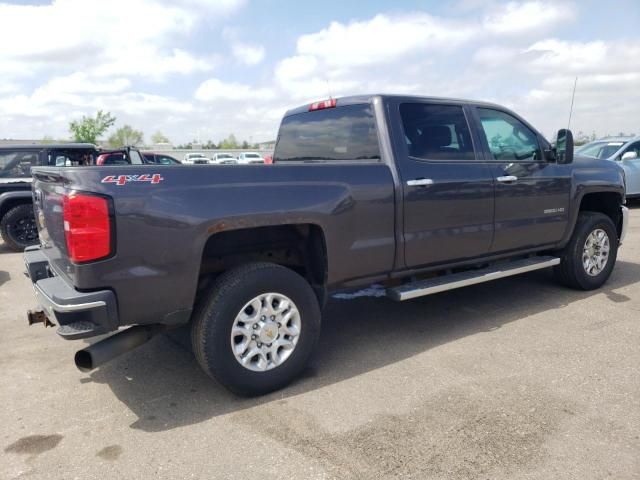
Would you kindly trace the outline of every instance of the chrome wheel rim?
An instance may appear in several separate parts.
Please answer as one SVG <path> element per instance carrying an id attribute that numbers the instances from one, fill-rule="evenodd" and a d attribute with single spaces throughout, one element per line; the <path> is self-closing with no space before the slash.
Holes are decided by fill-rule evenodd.
<path id="1" fill-rule="evenodd" d="M 584 245 L 582 257 L 583 268 L 588 275 L 592 276 L 596 276 L 602 272 L 606 266 L 608 261 L 610 249 L 610 242 L 607 233 L 602 229 L 595 229 L 588 235 Z"/>
<path id="2" fill-rule="evenodd" d="M 292 300 L 280 293 L 264 293 L 247 302 L 237 315 L 234 321 L 231 331 L 231 348 L 238 363 L 251 371 L 262 372 L 270 370 L 279 366 L 289 358 L 295 349 L 301 334 L 301 317 L 298 309 Z"/>

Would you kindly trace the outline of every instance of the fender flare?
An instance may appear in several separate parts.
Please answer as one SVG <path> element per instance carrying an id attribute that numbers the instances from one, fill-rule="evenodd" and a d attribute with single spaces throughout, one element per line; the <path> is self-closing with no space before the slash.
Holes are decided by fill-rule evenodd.
<path id="1" fill-rule="evenodd" d="M 575 228 L 580 210 L 580 206 L 585 196 L 589 194 L 600 193 L 613 193 L 619 195 L 621 200 L 621 205 L 623 204 L 625 197 L 623 187 L 615 186 L 600 186 L 584 187 L 580 189 L 576 193 L 573 200 L 571 200 L 571 207 L 568 225 L 561 243 L 561 247 L 563 247 L 568 243 Z"/>
<path id="2" fill-rule="evenodd" d="M 32 194 L 31 190 L 22 190 L 18 191 L 7 192 L 0 194 L 0 218 L 6 213 L 7 208 L 4 208 L 6 204 L 15 200 L 19 200 L 18 204 L 19 203 L 32 203 Z"/>

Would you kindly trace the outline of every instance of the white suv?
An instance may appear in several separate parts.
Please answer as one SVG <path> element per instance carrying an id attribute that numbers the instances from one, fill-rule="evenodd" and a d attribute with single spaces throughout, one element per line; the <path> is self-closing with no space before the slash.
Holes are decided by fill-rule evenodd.
<path id="1" fill-rule="evenodd" d="M 210 162 L 208 157 L 201 153 L 188 153 L 184 155 L 183 164 L 191 165 L 198 164 L 209 164 Z"/>

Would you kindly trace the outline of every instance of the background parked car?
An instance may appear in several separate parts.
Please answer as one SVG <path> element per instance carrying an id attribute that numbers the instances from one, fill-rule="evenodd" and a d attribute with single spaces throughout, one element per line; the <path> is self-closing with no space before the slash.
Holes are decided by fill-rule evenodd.
<path id="1" fill-rule="evenodd" d="M 52 145 L 8 145 L 0 147 L 0 233 L 6 245 L 17 252 L 30 245 L 38 243 L 38 237 L 32 202 L 31 179 L 31 167 L 36 166 L 69 166 L 92 165 L 99 153 L 95 146 L 91 144 L 56 144 Z"/>
<path id="2" fill-rule="evenodd" d="M 611 137 L 591 142 L 580 147 L 576 150 L 576 154 L 579 155 L 620 162 L 621 167 L 624 169 L 626 178 L 626 190 L 628 198 L 640 197 L 640 137 Z"/>
<path id="3" fill-rule="evenodd" d="M 265 164 L 264 159 L 259 153 L 255 152 L 243 152 L 239 154 L 238 163 L 241 164 Z"/>
<path id="4" fill-rule="evenodd" d="M 121 149 L 105 150 L 101 150 L 95 161 L 95 165 L 101 166 L 114 165 L 139 165 L 145 163 L 141 154 L 136 147 L 126 147 Z"/>
<path id="5" fill-rule="evenodd" d="M 237 160 L 232 154 L 228 153 L 217 153 L 213 156 L 211 164 L 212 163 L 217 164 L 237 164 L 238 162 Z"/>
<path id="6" fill-rule="evenodd" d="M 181 164 L 181 162 L 171 156 L 164 154 L 159 154 L 152 152 L 144 152 L 142 154 L 144 163 L 147 164 L 170 165 L 174 165 Z"/>
<path id="7" fill-rule="evenodd" d="M 201 153 L 187 153 L 184 157 L 183 164 L 191 165 L 198 164 L 210 164 L 210 159 Z"/>
<path id="8" fill-rule="evenodd" d="M 96 165 L 102 166 L 113 165 L 125 165 L 130 164 L 126 151 L 112 151 L 114 152 L 101 153 L 96 159 Z"/>

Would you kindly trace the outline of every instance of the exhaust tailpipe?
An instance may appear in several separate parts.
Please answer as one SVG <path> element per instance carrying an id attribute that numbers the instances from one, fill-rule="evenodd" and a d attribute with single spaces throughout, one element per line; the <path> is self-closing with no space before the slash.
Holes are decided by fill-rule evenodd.
<path id="1" fill-rule="evenodd" d="M 165 330 L 165 325 L 154 324 L 152 325 L 138 326 L 134 326 L 91 345 L 84 349 L 78 351 L 75 355 L 75 363 L 78 369 L 85 372 L 92 370 L 118 356 L 136 348 L 145 343 L 158 333 Z"/>

